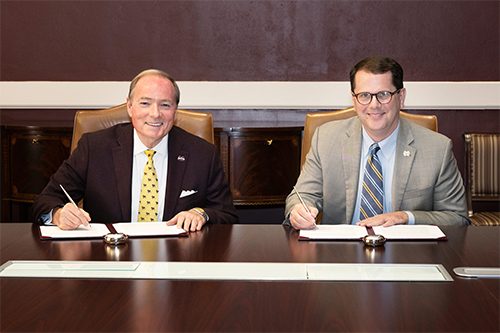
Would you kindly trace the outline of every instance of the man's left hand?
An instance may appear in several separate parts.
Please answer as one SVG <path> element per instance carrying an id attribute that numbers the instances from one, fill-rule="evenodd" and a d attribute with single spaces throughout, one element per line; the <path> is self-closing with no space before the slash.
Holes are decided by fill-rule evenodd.
<path id="1" fill-rule="evenodd" d="M 180 212 L 174 216 L 171 220 L 167 221 L 167 225 L 177 225 L 178 228 L 181 228 L 187 231 L 197 231 L 201 230 L 203 226 L 206 222 L 205 218 L 195 211 L 193 209 L 188 211 L 184 211 Z"/>
<path id="2" fill-rule="evenodd" d="M 357 225 L 368 227 L 377 226 L 382 226 L 386 227 L 398 224 L 408 224 L 408 214 L 402 211 L 398 211 L 396 212 L 392 212 L 378 215 L 368 218 L 357 223 Z"/>

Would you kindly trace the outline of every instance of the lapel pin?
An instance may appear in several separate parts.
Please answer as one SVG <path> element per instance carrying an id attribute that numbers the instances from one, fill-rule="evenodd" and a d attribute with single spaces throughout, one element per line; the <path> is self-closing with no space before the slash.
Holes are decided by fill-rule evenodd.
<path id="1" fill-rule="evenodd" d="M 410 155 L 410 151 L 406 150 L 403 152 L 403 156 L 405 157 L 409 157 Z"/>
<path id="2" fill-rule="evenodd" d="M 185 157 L 183 155 L 179 155 L 177 158 L 178 161 L 185 161 Z"/>

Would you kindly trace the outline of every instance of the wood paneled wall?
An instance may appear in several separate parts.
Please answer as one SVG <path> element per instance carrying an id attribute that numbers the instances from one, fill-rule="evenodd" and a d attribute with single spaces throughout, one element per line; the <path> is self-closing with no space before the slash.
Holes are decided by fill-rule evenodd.
<path id="1" fill-rule="evenodd" d="M 157 67 L 165 70 L 181 81 L 347 81 L 350 68 L 359 60 L 369 55 L 388 55 L 398 60 L 406 70 L 406 81 L 499 81 L 499 23 L 500 1 L 422 1 L 418 0 L 390 1 L 231 1 L 224 0 L 200 1 L 71 1 L 45 0 L 41 1 L 0 1 L 1 44 L 0 53 L 0 79 L 4 81 L 127 81 L 144 68 Z"/>
<path id="2" fill-rule="evenodd" d="M 433 114 L 438 116 L 439 132 L 449 137 L 453 142 L 453 148 L 458 164 L 460 170 L 464 176 L 465 164 L 465 151 L 463 134 L 467 132 L 477 132 L 481 133 L 496 132 L 500 132 L 500 110 L 405 110 L 412 113 Z M 60 109 L 58 110 L 0 110 L 0 124 L 8 125 L 27 126 L 32 125 L 39 126 L 62 127 L 72 127 L 75 110 Z M 265 122 L 266 114 L 269 114 L 269 123 L 273 124 L 272 119 L 281 119 L 286 120 L 288 113 L 293 112 L 295 118 L 304 119 L 306 113 L 319 110 L 245 110 L 241 111 L 235 110 L 203 110 L 212 112 L 215 120 L 215 127 L 225 127 L 229 122 L 225 122 L 222 125 L 218 120 L 220 113 L 226 114 L 228 111 L 236 114 L 234 120 L 236 123 L 239 112 L 260 112 Z M 295 126 L 303 126 L 303 121 L 296 121 L 290 122 Z"/>

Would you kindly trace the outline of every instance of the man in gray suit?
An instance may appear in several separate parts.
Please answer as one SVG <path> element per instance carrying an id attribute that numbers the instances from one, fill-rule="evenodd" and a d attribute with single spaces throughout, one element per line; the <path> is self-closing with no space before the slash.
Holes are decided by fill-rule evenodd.
<path id="1" fill-rule="evenodd" d="M 452 143 L 449 138 L 401 118 L 399 113 L 404 104 L 406 93 L 403 83 L 403 70 L 397 62 L 389 58 L 370 57 L 363 60 L 354 66 L 350 73 L 352 97 L 357 116 L 346 120 L 329 122 L 319 127 L 313 136 L 311 146 L 296 186 L 308 209 L 302 205 L 294 191 L 287 198 L 284 223 L 298 229 L 314 228 L 318 212 L 322 212 L 322 224 L 356 224 L 364 226 L 407 224 L 468 225 L 464 185 L 452 152 Z"/>

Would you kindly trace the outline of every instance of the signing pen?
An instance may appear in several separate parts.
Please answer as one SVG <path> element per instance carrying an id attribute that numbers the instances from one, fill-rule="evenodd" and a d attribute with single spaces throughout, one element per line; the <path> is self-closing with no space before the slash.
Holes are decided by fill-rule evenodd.
<path id="1" fill-rule="evenodd" d="M 68 193 L 60 183 L 61 190 L 62 189 L 66 196 L 73 205 L 77 208 L 78 208 L 78 207 L 74 201 L 70 196 Z M 87 221 L 86 227 L 91 228 L 91 226 Z"/>
<path id="2" fill-rule="evenodd" d="M 308 207 L 306 205 L 303 199 L 298 191 L 295 187 L 294 185 L 293 188 L 293 189 L 295 193 L 299 199 L 302 205 L 307 212 L 312 216 L 312 214 Z"/>

